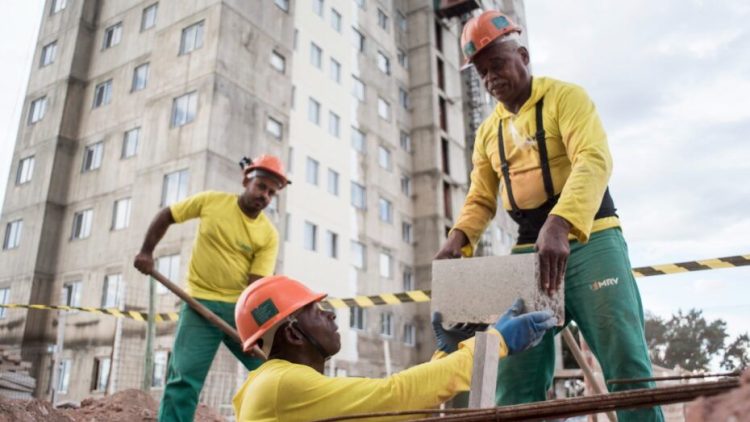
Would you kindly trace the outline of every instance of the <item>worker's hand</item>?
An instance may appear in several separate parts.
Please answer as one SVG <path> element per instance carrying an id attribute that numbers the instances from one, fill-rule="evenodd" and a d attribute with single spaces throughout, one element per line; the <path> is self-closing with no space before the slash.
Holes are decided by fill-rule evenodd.
<path id="1" fill-rule="evenodd" d="M 501 333 L 510 354 L 518 353 L 533 347 L 540 343 L 547 330 L 557 325 L 557 319 L 550 310 L 539 311 L 527 313 L 523 313 L 524 307 L 524 301 L 519 297 L 514 303 L 496 323 L 495 328 Z"/>
<path id="2" fill-rule="evenodd" d="M 437 340 L 438 349 L 446 353 L 451 353 L 457 350 L 459 343 L 474 336 L 477 331 L 483 331 L 487 328 L 487 324 L 478 324 L 466 323 L 456 324 L 446 329 L 442 324 L 442 314 L 436 311 L 432 313 L 432 327 Z"/>
<path id="3" fill-rule="evenodd" d="M 140 252 L 136 256 L 134 260 L 134 267 L 140 272 L 146 275 L 151 275 L 154 269 L 154 259 L 151 253 Z"/>
<path id="4" fill-rule="evenodd" d="M 460 258 L 462 255 L 461 248 L 470 242 L 464 232 L 460 230 L 452 230 L 448 238 L 442 247 L 434 257 L 433 260 L 446 259 L 451 259 Z"/>
<path id="5" fill-rule="evenodd" d="M 549 215 L 541 229 L 536 243 L 535 248 L 539 255 L 540 273 L 540 288 L 551 296 L 554 292 L 560 288 L 565 275 L 570 248 L 568 237 L 570 230 L 570 224 L 564 219 L 555 215 Z"/>

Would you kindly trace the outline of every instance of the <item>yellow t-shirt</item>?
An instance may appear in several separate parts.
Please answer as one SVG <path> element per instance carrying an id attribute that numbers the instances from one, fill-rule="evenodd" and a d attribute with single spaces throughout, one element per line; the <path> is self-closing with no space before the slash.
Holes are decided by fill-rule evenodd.
<path id="1" fill-rule="evenodd" d="M 189 263 L 187 278 L 187 293 L 195 298 L 234 303 L 248 283 L 248 276 L 252 274 L 266 276 L 273 273 L 278 251 L 278 232 L 262 211 L 255 220 L 244 214 L 239 207 L 237 194 L 208 191 L 192 196 L 170 206 L 173 218 L 178 223 L 195 218 L 201 218 Z"/>
<path id="2" fill-rule="evenodd" d="M 245 382 L 232 400 L 237 422 L 308 421 L 318 419 L 364 413 L 427 409 L 434 408 L 459 392 L 469 390 L 473 365 L 474 337 L 459 344 L 459 350 L 436 360 L 415 366 L 386 378 L 328 377 L 307 366 L 278 359 L 271 359 L 249 374 Z M 489 329 L 500 341 L 500 357 L 507 357 L 507 347 L 499 332 Z M 419 415 L 395 418 L 357 419 L 362 420 L 388 421 L 417 419 Z"/>

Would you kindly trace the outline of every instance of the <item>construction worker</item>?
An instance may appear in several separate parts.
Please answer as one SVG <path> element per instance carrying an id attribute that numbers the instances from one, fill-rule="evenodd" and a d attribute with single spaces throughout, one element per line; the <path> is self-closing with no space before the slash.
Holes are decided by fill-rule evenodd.
<path id="1" fill-rule="evenodd" d="M 582 87 L 545 77 L 532 77 L 529 70 L 529 51 L 520 43 L 521 28 L 499 11 L 486 11 L 466 22 L 460 42 L 466 59 L 465 67 L 473 65 L 488 91 L 498 102 L 494 111 L 477 130 L 472 160 L 471 186 L 460 214 L 446 241 L 434 258 L 439 259 L 471 256 L 479 239 L 496 212 L 499 187 L 502 183 L 502 205 L 519 226 L 517 243 L 512 253 L 539 252 L 541 287 L 551 293 L 564 286 L 566 321 L 575 320 L 584 337 L 601 364 L 605 378 L 649 378 L 652 373 L 644 333 L 644 320 L 640 295 L 634 278 L 613 201 L 607 186 L 613 168 L 606 135 L 592 101 Z M 554 372 L 554 335 L 550 332 L 538 347 L 500 362 L 496 401 L 499 406 L 545 400 Z M 664 420 L 661 409 L 656 408 L 617 412 L 620 422 Z M 610 390 L 653 387 L 653 382 L 612 385 Z M 523 378 L 523 383 L 509 382 Z"/>
<path id="2" fill-rule="evenodd" d="M 240 195 L 213 191 L 206 191 L 187 198 L 159 211 L 148 229 L 140 253 L 135 257 L 134 266 L 141 272 L 148 275 L 154 270 L 153 250 L 171 225 L 199 217 L 200 221 L 188 267 L 187 280 L 187 293 L 235 328 L 234 305 L 244 288 L 262 277 L 273 274 L 278 251 L 278 232 L 263 212 L 275 195 L 289 183 L 280 160 L 271 155 L 262 155 L 252 161 L 245 158 L 239 163 L 243 168 L 243 191 Z M 181 309 L 168 369 L 167 379 L 159 410 L 159 421 L 192 421 L 204 381 L 220 343 L 223 342 L 248 370 L 256 369 L 263 361 L 242 352 L 242 347 L 184 303 Z"/>
<path id="3" fill-rule="evenodd" d="M 340 350 L 341 343 L 335 320 L 335 313 L 324 309 L 319 304 L 326 294 L 314 293 L 300 282 L 282 275 L 264 277 L 247 288 L 238 299 L 235 312 L 238 331 L 247 352 L 257 344 L 270 358 L 249 375 L 233 400 L 237 422 L 306 421 L 323 418 L 384 411 L 417 410 L 433 408 L 457 393 L 470 389 L 474 345 L 473 332 L 477 327 L 454 330 L 443 329 L 439 316 L 432 322 L 438 342 L 437 360 L 414 367 L 383 379 L 351 377 L 328 377 L 323 375 L 325 362 Z M 489 330 L 499 341 L 500 358 L 522 351 L 541 340 L 545 332 L 556 324 L 557 320 L 549 310 L 522 314 L 523 302 L 518 300 Z"/>

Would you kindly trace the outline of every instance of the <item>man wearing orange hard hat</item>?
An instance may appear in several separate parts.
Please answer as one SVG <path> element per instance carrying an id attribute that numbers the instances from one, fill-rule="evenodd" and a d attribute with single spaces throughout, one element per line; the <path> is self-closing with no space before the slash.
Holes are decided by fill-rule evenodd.
<path id="1" fill-rule="evenodd" d="M 564 289 L 567 322 L 574 320 L 601 364 L 605 378 L 635 379 L 652 377 L 652 371 L 644 334 L 644 321 L 640 295 L 634 278 L 613 200 L 607 188 L 612 166 L 607 137 L 592 101 L 582 87 L 545 77 L 531 77 L 529 53 L 520 39 L 521 28 L 500 11 L 486 11 L 466 22 L 461 37 L 461 47 L 466 59 L 464 68 L 474 67 L 487 90 L 499 103 L 477 130 L 472 160 L 471 186 L 457 221 L 435 259 L 448 259 L 471 255 L 486 226 L 496 213 L 498 194 L 505 209 L 519 226 L 517 243 L 512 253 L 528 253 L 536 251 L 539 255 L 541 288 L 551 294 L 560 288 Z M 539 346 L 500 362 L 496 399 L 498 406 L 545 400 L 554 375 L 554 333 L 549 333 Z M 619 421 L 662 421 L 663 417 L 660 407 L 617 412 Z M 653 383 L 640 382 L 610 386 L 610 391 L 653 387 Z"/>
<path id="2" fill-rule="evenodd" d="M 234 314 L 235 303 L 245 287 L 257 280 L 273 273 L 278 252 L 278 232 L 263 212 L 280 190 L 290 183 L 279 158 L 271 155 L 261 155 L 252 161 L 244 157 L 241 162 L 243 192 L 239 194 L 211 191 L 202 192 L 167 206 L 158 212 L 147 231 L 141 250 L 135 258 L 133 266 L 148 276 L 154 269 L 153 251 L 172 223 L 180 223 L 196 218 L 200 219 L 188 267 L 186 292 L 229 324 L 235 327 Z M 243 353 L 241 346 L 184 303 L 180 313 L 159 412 L 159 421 L 192 421 L 203 384 L 219 345 L 223 342 L 249 371 L 261 365 L 261 360 Z"/>
<path id="3" fill-rule="evenodd" d="M 238 299 L 235 311 L 238 333 L 246 351 L 257 345 L 269 356 L 268 360 L 250 374 L 234 398 L 235 417 L 238 422 L 306 421 L 375 412 L 431 409 L 470 387 L 474 348 L 473 336 L 478 326 L 464 326 L 444 329 L 438 314 L 432 318 L 439 350 L 436 359 L 382 379 L 351 377 L 328 377 L 323 374 L 326 360 L 337 353 L 341 347 L 335 313 L 323 308 L 320 303 L 327 295 L 314 292 L 298 281 L 282 275 L 264 278 L 249 286 Z M 557 321 L 550 310 L 522 314 L 523 302 L 519 300 L 488 330 L 499 341 L 501 358 L 522 351 L 538 342 Z M 424 414 L 413 414 L 407 419 L 416 419 Z"/>

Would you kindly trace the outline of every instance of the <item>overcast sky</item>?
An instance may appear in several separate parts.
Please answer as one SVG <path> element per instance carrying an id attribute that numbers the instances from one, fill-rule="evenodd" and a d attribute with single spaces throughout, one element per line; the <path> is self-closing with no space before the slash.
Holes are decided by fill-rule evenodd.
<path id="1" fill-rule="evenodd" d="M 594 0 L 528 0 L 525 5 L 534 73 L 574 82 L 586 88 L 596 104 L 608 133 L 615 164 L 610 187 L 629 242 L 632 264 L 640 266 L 750 253 L 750 143 L 746 138 L 750 132 L 750 5 L 746 0 L 659 0 L 600 1 Z M 666 317 L 680 309 L 701 308 L 709 318 L 724 318 L 732 335 L 750 330 L 750 267 L 643 278 L 639 282 L 645 309 Z M 14 15 L 0 26 L 0 56 L 5 64 L 0 70 L 0 198 L 4 197 L 8 173 L 41 14 L 42 0 L 14 0 L 3 3 Z"/>

